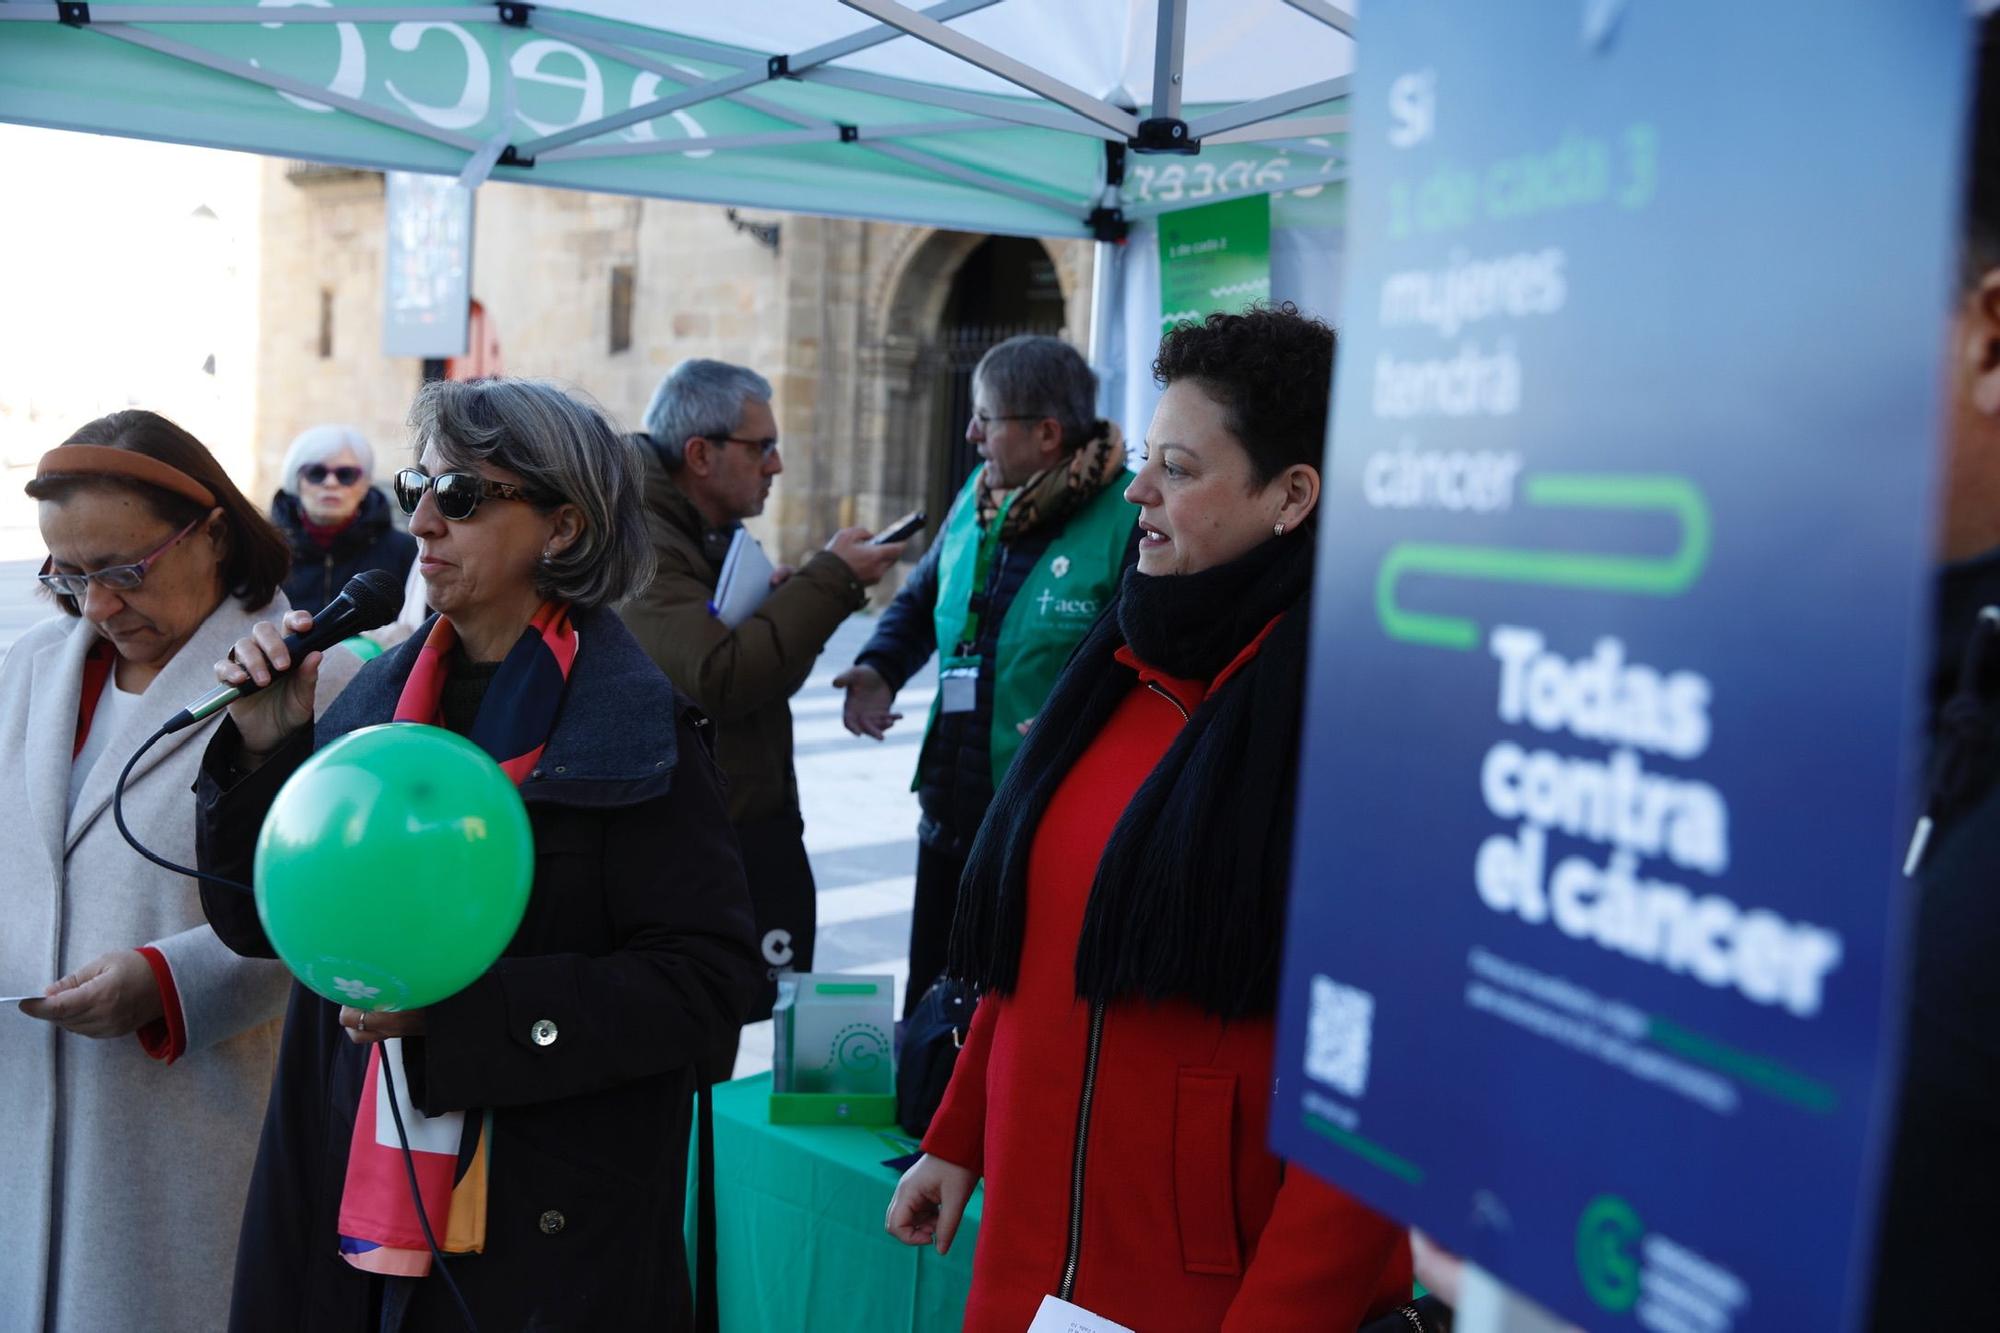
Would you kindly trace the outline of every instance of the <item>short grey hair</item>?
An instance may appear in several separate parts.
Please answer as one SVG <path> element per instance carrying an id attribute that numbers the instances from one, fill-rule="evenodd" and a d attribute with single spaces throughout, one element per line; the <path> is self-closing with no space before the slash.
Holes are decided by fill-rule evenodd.
<path id="1" fill-rule="evenodd" d="M 323 462 L 347 448 L 355 453 L 366 477 L 372 477 L 374 470 L 374 452 L 369 442 L 359 429 L 350 425 L 322 424 L 303 431 L 290 444 L 281 465 L 280 489 L 297 496 L 298 474 L 306 467 Z"/>
<path id="2" fill-rule="evenodd" d="M 535 584 L 540 595 L 587 609 L 613 604 L 641 591 L 652 579 L 656 559 L 646 531 L 641 494 L 642 465 L 634 443 L 614 429 L 600 409 L 552 382 L 526 379 L 493 378 L 470 381 L 435 381 L 422 386 L 408 416 L 416 451 L 433 444 L 445 464 L 464 468 L 479 460 L 520 475 L 533 502 L 546 511 L 566 502 L 576 505 L 583 517 L 583 534 L 566 550 L 537 566 Z"/>
<path id="3" fill-rule="evenodd" d="M 984 387 L 1005 414 L 1055 419 L 1061 426 L 1063 447 L 1070 450 L 1084 445 L 1096 434 L 1096 409 L 1097 377 L 1078 350 L 1060 338 L 1041 335 L 1020 335 L 1005 340 L 987 351 L 974 370 L 974 382 Z"/>
<path id="4" fill-rule="evenodd" d="M 684 461 L 685 442 L 692 437 L 717 437 L 731 434 L 740 420 L 745 402 L 752 399 L 768 403 L 774 395 L 770 381 L 750 369 L 718 360 L 697 358 L 681 361 L 657 386 L 644 412 L 643 425 L 670 468 L 678 469 Z"/>

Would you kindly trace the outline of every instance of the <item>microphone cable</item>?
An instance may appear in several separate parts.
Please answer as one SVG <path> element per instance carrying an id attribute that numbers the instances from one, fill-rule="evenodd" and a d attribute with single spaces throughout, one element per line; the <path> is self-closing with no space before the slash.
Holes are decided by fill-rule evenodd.
<path id="1" fill-rule="evenodd" d="M 406 1171 L 411 1198 L 433 1260 L 434 1269 L 444 1280 L 468 1333 L 479 1333 L 479 1327 L 438 1246 L 423 1200 L 404 1123 L 401 1115 L 394 1077 L 385 1052 L 380 1064 L 380 1074 L 384 1081 Z M 251 887 L 219 875 L 175 863 L 146 847 L 131 831 L 123 814 L 122 801 L 125 789 L 139 760 L 171 731 L 165 725 L 149 736 L 127 761 L 115 785 L 112 802 L 115 825 L 126 842 L 147 861 L 180 875 L 255 896 Z"/>
<path id="2" fill-rule="evenodd" d="M 246 894 L 254 892 L 249 886 L 219 875 L 175 863 L 157 854 L 142 844 L 129 828 L 122 809 L 123 794 L 137 763 L 153 746 L 171 732 L 164 725 L 145 740 L 134 752 L 123 768 L 115 786 L 112 803 L 115 824 L 118 831 L 131 848 L 148 861 L 167 870 L 204 882 L 224 887 Z"/>

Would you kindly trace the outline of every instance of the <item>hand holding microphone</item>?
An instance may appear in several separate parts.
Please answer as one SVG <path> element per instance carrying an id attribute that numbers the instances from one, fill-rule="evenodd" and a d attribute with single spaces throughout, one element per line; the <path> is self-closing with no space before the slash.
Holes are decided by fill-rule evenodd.
<path id="1" fill-rule="evenodd" d="M 388 623 L 397 612 L 402 590 L 398 581 L 384 571 L 367 571 L 352 578 L 339 595 L 316 615 L 295 609 L 279 623 L 260 622 L 231 648 L 229 657 L 215 666 L 219 686 L 170 720 L 164 730 L 170 732 L 189 726 L 227 705 L 243 739 L 247 767 L 252 767 L 298 729 L 311 723 L 321 651 L 352 635 Z M 276 681 L 282 688 L 265 692 Z"/>
<path id="2" fill-rule="evenodd" d="M 260 622 L 232 647 L 229 658 L 216 664 L 216 679 L 226 686 L 254 688 L 229 703 L 229 714 L 242 736 L 244 767 L 254 767 L 257 760 L 277 749 L 295 730 L 312 723 L 318 668 L 324 652 L 315 649 L 296 655 L 280 631 L 289 631 L 296 642 L 311 630 L 315 618 L 306 611 L 291 611 L 280 623 Z M 277 680 L 279 689 L 264 689 Z"/>

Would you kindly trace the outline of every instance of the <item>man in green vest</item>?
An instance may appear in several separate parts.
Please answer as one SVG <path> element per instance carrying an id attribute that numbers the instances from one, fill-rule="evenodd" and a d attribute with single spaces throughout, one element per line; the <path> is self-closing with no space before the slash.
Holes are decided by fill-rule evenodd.
<path id="1" fill-rule="evenodd" d="M 959 880 L 971 843 L 1001 777 L 1074 646 L 1093 622 L 1136 555 L 1138 510 L 1122 498 L 1131 479 L 1119 428 L 1095 417 L 1096 377 L 1076 350 L 1056 337 L 1022 336 L 1004 341 L 981 358 L 973 377 L 974 410 L 966 433 L 984 461 L 960 490 L 934 543 L 898 593 L 854 665 L 833 681 L 846 691 L 844 722 L 850 732 L 880 740 L 901 715 L 892 710 L 897 692 L 938 652 L 940 673 L 914 780 L 921 809 L 906 1014 L 942 970 Z"/>

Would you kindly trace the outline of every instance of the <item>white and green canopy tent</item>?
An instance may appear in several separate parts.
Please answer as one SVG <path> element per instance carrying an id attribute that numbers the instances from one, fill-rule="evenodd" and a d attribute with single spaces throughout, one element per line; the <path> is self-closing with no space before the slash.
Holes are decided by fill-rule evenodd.
<path id="1" fill-rule="evenodd" d="M 1342 175 L 1353 19 L 1328 0 L 948 0 L 920 11 L 893 0 L 573 0 L 568 5 L 377 0 L 125 0 L 0 0 L 0 121 L 232 148 L 338 164 L 534 184 L 1022 235 L 1128 240 L 1161 212 L 1227 197 L 1304 189 L 1317 195 Z M 1115 379 L 1122 368 L 1112 313 L 1139 304 L 1125 293 L 1120 253 L 1100 264 L 1092 354 Z"/>

